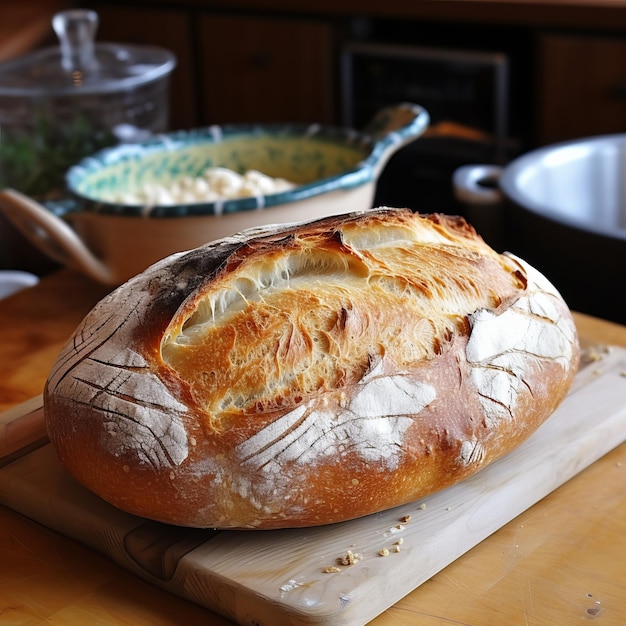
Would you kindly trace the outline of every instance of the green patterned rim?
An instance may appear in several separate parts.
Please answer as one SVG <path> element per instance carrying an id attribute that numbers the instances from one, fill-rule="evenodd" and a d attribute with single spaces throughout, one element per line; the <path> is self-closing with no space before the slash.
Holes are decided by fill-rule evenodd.
<path id="1" fill-rule="evenodd" d="M 334 190 L 355 188 L 375 180 L 379 173 L 381 161 L 388 159 L 389 153 L 421 135 L 428 123 L 428 114 L 418 105 L 404 105 L 404 118 L 407 106 L 413 107 L 410 122 L 392 130 L 373 129 L 371 134 L 317 125 L 237 125 L 215 126 L 160 135 L 139 144 L 124 144 L 98 152 L 69 169 L 65 180 L 76 204 L 75 209 L 130 216 L 173 217 L 196 215 L 213 215 L 259 209 L 301 200 Z M 182 176 L 199 177 L 206 168 L 218 166 L 242 173 L 249 169 L 256 169 L 269 176 L 285 178 L 297 185 L 291 189 L 268 195 L 185 204 L 149 206 L 119 203 L 115 198 L 122 192 L 135 192 L 143 183 L 167 184 Z"/>

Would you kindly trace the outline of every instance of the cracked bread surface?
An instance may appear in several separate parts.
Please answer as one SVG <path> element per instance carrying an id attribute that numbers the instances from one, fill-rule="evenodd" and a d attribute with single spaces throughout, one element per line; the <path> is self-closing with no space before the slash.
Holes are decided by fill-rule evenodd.
<path id="1" fill-rule="evenodd" d="M 300 224 L 254 229 L 163 260 L 111 293 L 87 316 L 58 359 L 46 385 L 45 402 L 48 430 L 63 465 L 83 484 L 123 510 L 161 521 L 190 526 L 230 528 L 273 528 L 320 525 L 361 516 L 419 498 L 465 478 L 520 444 L 549 416 L 563 398 L 575 375 L 578 359 L 576 331 L 569 310 L 550 282 L 521 259 L 492 251 L 463 219 L 444 215 L 418 215 L 409 210 L 382 208 Z"/>

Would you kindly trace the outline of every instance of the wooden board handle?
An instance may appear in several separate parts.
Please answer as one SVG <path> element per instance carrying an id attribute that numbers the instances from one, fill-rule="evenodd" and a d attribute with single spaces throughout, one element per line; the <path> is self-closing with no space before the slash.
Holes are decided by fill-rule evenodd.
<path id="1" fill-rule="evenodd" d="M 5 465 L 44 444 L 48 441 L 45 424 L 42 393 L 0 414 L 0 466 Z"/>

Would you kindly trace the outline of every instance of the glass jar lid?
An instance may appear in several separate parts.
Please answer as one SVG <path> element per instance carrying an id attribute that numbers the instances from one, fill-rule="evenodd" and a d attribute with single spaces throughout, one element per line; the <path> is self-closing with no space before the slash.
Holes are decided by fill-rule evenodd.
<path id="1" fill-rule="evenodd" d="M 176 57 L 169 51 L 158 47 L 94 42 L 98 23 L 98 16 L 94 11 L 77 9 L 60 12 L 53 17 L 52 25 L 60 41 L 60 46 L 42 49 L 24 57 L 0 63 L 0 96 L 66 96 L 103 93 L 131 90 L 169 74 L 176 66 Z"/>

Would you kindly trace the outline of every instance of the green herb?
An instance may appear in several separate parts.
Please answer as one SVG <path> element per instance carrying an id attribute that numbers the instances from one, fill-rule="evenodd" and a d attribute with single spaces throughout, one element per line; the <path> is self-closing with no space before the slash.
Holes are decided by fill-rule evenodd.
<path id="1" fill-rule="evenodd" d="M 39 115 L 32 129 L 14 133 L 10 128 L 0 129 L 0 180 L 3 186 L 10 186 L 32 197 L 41 198 L 53 198 L 63 194 L 65 187 L 65 175 L 68 168 L 87 156 L 101 149 L 115 144 L 117 141 L 111 130 L 99 128 L 84 115 L 78 114 L 70 122 L 60 123 L 46 115 Z"/>

